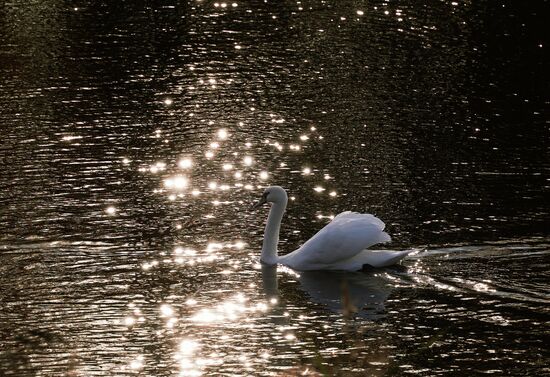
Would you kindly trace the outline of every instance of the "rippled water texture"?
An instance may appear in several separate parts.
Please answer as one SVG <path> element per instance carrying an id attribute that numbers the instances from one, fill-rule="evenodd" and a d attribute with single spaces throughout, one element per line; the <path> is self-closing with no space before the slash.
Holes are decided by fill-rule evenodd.
<path id="1" fill-rule="evenodd" d="M 241 1 L 7 1 L 0 4 L 0 376 L 340 375 L 375 376 L 422 375 L 550 375 L 549 355 L 550 167 L 544 1 L 517 2 Z M 297 272 L 258 264 L 266 209 L 250 212 L 250 206 L 267 184 L 284 185 L 291 197 L 282 228 L 280 253 L 292 251 L 343 209 L 373 213 L 383 219 L 394 241 L 385 247 L 419 249 L 398 267 L 358 272 Z"/>

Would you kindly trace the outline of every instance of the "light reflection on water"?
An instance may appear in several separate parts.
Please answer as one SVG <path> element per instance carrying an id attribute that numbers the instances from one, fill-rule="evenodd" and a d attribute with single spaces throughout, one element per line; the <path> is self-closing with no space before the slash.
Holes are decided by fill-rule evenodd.
<path id="1" fill-rule="evenodd" d="M 8 303 L 3 329 L 18 328 L 18 333 L 6 335 L 4 345 L 9 352 L 3 356 L 12 368 L 18 365 L 27 371 L 40 370 L 46 365 L 55 373 L 72 369 L 83 375 L 137 371 L 152 375 L 171 371 L 186 375 L 217 373 L 269 373 L 291 368 L 318 370 L 323 368 L 316 360 L 321 355 L 329 374 L 339 369 L 354 374 L 346 365 L 369 369 L 379 376 L 398 368 L 414 369 L 416 357 L 427 357 L 425 362 L 440 373 L 454 370 L 447 363 L 456 361 L 456 350 L 472 356 L 457 365 L 474 363 L 502 364 L 513 355 L 528 357 L 527 350 L 542 349 L 535 335 L 544 329 L 549 296 L 541 276 L 530 274 L 510 287 L 507 272 L 523 258 L 528 258 L 542 266 L 550 254 L 548 244 L 534 240 L 532 246 L 517 244 L 517 248 L 500 245 L 489 245 L 475 249 L 460 247 L 421 252 L 406 262 L 405 267 L 355 273 L 327 272 L 297 273 L 291 270 L 257 265 L 257 252 L 238 242 L 227 244 L 211 243 L 202 250 L 216 256 L 214 263 L 200 263 L 186 267 L 171 259 L 164 259 L 154 268 L 140 271 L 139 264 L 149 254 L 161 253 L 162 248 L 138 250 L 109 244 L 57 242 L 3 246 L 6 263 L 2 267 L 3 302 Z M 530 348 L 511 347 L 505 334 L 519 332 Z M 202 251 L 182 248 L 168 255 L 185 255 L 199 259 Z M 37 283 L 33 289 L 19 289 L 31 275 Z M 465 331 L 455 330 L 452 323 L 467 327 Z M 5 284 L 9 275 L 14 290 Z M 486 268 L 487 261 L 493 266 L 490 272 Z"/>
<path id="2" fill-rule="evenodd" d="M 351 8 L 344 2 L 257 3 L 194 2 L 187 4 L 96 4 L 84 1 L 69 9 L 55 0 L 35 4 L 11 3 L 2 5 L 0 85 L 0 121 L 9 126 L 1 141 L 0 280 L 0 375 L 33 375 L 283 375 L 292 373 L 336 375 L 443 375 L 455 372 L 534 375 L 548 374 L 545 335 L 548 331 L 548 209 L 542 203 L 549 190 L 542 97 L 536 70 L 513 61 L 517 52 L 500 56 L 490 47 L 509 48 L 507 23 L 492 31 L 486 17 L 505 17 L 500 9 L 481 10 L 485 5 L 445 2 L 426 10 L 416 4 L 371 3 Z M 299 273 L 257 265 L 265 212 L 249 212 L 250 205 L 267 184 L 280 184 L 289 190 L 290 203 L 282 229 L 281 252 L 290 252 L 342 210 L 372 211 L 386 221 L 396 247 L 426 248 L 397 268 L 356 273 L 324 272 Z M 543 44 L 527 32 L 522 52 L 536 62 Z M 520 64 L 524 76 L 517 83 L 507 74 Z M 522 7 L 514 8 L 519 19 L 526 18 Z"/>

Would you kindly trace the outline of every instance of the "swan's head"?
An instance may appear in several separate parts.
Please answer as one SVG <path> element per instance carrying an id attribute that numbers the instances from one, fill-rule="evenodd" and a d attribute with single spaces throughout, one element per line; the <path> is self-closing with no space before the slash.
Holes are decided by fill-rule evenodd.
<path id="1" fill-rule="evenodd" d="M 270 186 L 264 190 L 262 196 L 258 202 L 253 206 L 253 209 L 259 208 L 261 206 L 266 203 L 281 203 L 286 205 L 287 201 L 287 193 L 282 187 L 278 186 Z"/>

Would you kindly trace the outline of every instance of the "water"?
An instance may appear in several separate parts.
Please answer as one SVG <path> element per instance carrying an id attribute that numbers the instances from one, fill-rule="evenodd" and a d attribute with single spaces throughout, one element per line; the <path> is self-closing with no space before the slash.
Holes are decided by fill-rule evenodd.
<path id="1" fill-rule="evenodd" d="M 0 376 L 213 375 L 464 375 L 550 375 L 548 266 L 550 261 L 549 214 L 550 165 L 546 89 L 546 41 L 543 35 L 543 1 L 526 4 L 442 2 L 435 4 L 327 1 L 214 3 L 210 2 L 63 2 L 51 0 L 38 3 L 12 2 L 0 5 L 0 121 L 2 126 L 0 186 Z M 355 273 L 326 272 L 296 273 L 290 270 L 264 268 L 257 264 L 266 212 L 248 210 L 267 184 L 284 185 L 292 198 L 282 228 L 280 252 L 292 251 L 343 209 L 374 213 L 386 222 L 394 247 L 420 249 L 399 267 Z"/>

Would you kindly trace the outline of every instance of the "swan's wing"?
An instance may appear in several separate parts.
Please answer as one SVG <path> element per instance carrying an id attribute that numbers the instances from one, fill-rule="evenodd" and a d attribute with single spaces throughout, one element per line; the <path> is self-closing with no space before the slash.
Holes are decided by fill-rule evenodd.
<path id="1" fill-rule="evenodd" d="M 384 222 L 375 216 L 371 214 L 367 214 L 349 211 L 345 211 L 335 216 L 331 223 L 334 222 L 345 221 L 349 221 L 353 219 L 360 219 L 366 222 L 368 221 L 370 223 L 375 224 L 381 229 L 379 230 L 384 230 L 385 226 Z"/>
<path id="2" fill-rule="evenodd" d="M 365 249 L 375 244 L 392 240 L 387 233 L 383 232 L 385 225 L 381 220 L 370 214 L 363 214 L 351 212 L 344 212 L 335 217 L 332 221 L 323 228 L 297 250 L 283 258 L 295 266 L 311 266 L 331 264 L 353 257 Z"/>
<path id="3" fill-rule="evenodd" d="M 414 251 L 415 250 L 375 250 L 370 249 L 362 251 L 353 257 L 345 260 L 343 260 L 329 266 L 328 269 L 333 270 L 358 271 L 362 269 L 364 265 L 368 265 L 377 268 L 385 267 L 397 264 L 401 260 Z"/>

